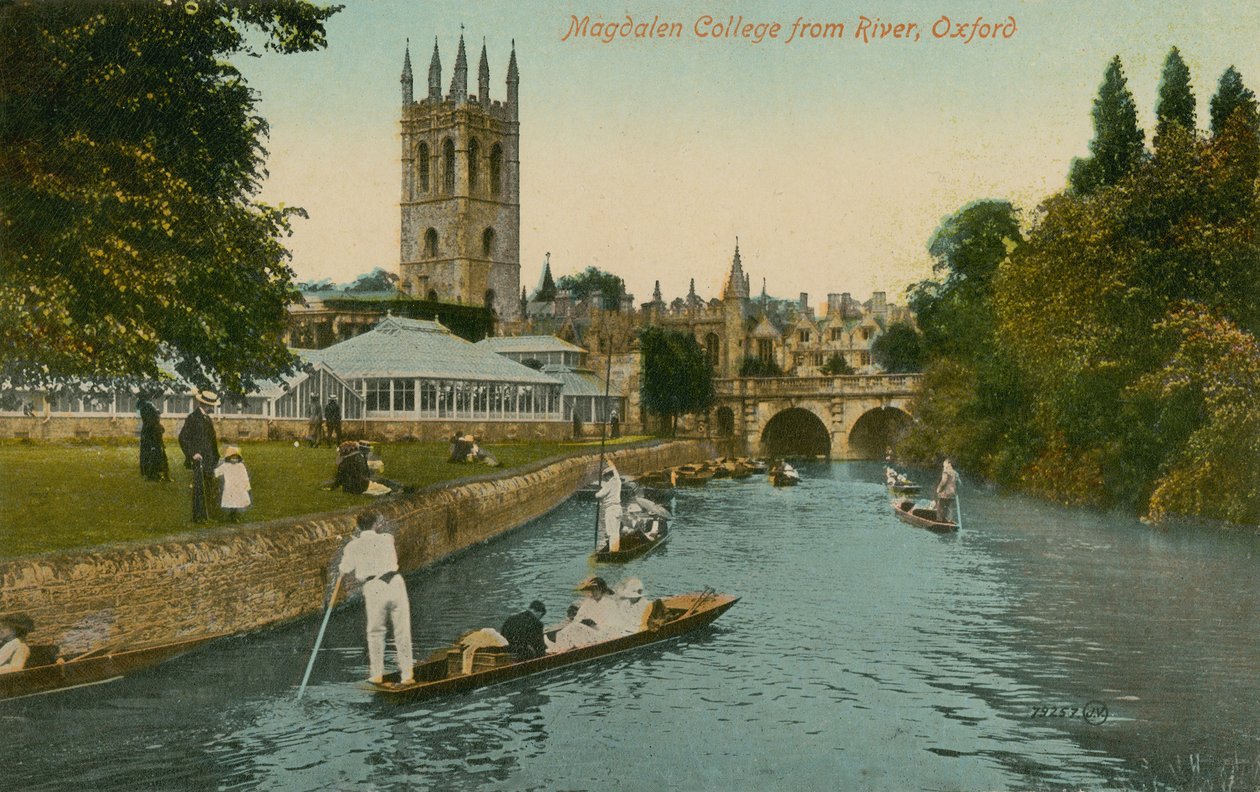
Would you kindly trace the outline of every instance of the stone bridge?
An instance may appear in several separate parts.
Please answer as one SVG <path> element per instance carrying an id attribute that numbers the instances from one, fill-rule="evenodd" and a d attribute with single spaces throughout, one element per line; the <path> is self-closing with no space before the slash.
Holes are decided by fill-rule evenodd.
<path id="1" fill-rule="evenodd" d="M 825 455 L 833 459 L 879 458 L 911 422 L 908 405 L 920 386 L 921 374 L 886 374 L 874 375 L 719 379 L 715 381 L 716 397 L 714 428 L 716 436 L 744 440 L 748 452 L 765 456 L 778 456 L 790 454 Z"/>

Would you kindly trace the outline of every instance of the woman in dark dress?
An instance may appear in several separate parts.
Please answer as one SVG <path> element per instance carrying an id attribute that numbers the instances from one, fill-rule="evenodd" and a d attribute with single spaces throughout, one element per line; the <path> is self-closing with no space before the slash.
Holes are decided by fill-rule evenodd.
<path id="1" fill-rule="evenodd" d="M 170 480 L 168 461 L 163 440 L 164 431 L 160 419 L 160 413 L 154 405 L 146 399 L 139 402 L 138 409 L 141 418 L 140 443 L 140 472 L 145 478 L 153 481 Z"/>

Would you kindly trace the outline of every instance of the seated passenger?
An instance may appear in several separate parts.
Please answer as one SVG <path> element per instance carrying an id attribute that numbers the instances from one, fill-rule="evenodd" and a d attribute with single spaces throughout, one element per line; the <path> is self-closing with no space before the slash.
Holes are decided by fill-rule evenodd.
<path id="1" fill-rule="evenodd" d="M 610 637 L 619 637 L 636 633 L 646 628 L 648 615 L 651 610 L 652 602 L 644 599 L 642 582 L 637 578 L 631 577 L 619 583 L 616 590 L 616 606 L 615 617 L 610 627 Z"/>
<path id="2" fill-rule="evenodd" d="M 391 493 L 390 487 L 372 479 L 368 461 L 359 444 L 354 441 L 345 441 L 339 445 L 334 479 L 323 486 L 324 490 L 341 489 L 348 494 L 364 494 L 375 496 Z"/>
<path id="3" fill-rule="evenodd" d="M 546 612 L 544 604 L 537 599 L 530 603 L 528 609 L 508 618 L 498 632 L 508 641 L 508 649 L 519 660 L 527 660 L 546 654 L 546 645 L 543 632 L 542 618 Z"/>
<path id="4" fill-rule="evenodd" d="M 30 656 L 31 651 L 25 640 L 27 636 L 33 629 L 33 621 L 24 614 L 15 614 L 0 620 L 0 656 L 0 674 L 23 671 Z"/>
<path id="5" fill-rule="evenodd" d="M 578 586 L 578 590 L 583 592 L 586 596 L 579 605 L 573 620 L 558 631 L 554 640 L 547 648 L 547 653 L 552 654 L 592 644 L 604 640 L 608 627 L 615 619 L 615 602 L 609 595 L 614 594 L 602 577 L 590 577 Z"/>

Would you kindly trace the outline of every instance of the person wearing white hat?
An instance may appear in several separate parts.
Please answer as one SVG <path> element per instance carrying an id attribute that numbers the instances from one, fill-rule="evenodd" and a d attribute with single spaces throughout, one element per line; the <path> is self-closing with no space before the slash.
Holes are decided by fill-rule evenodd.
<path id="1" fill-rule="evenodd" d="M 224 451 L 223 460 L 215 469 L 214 474 L 216 478 L 222 480 L 221 509 L 228 514 L 229 521 L 236 522 L 242 512 L 252 504 L 251 486 L 248 473 L 243 461 L 240 450 L 236 445 L 230 445 Z"/>
<path id="2" fill-rule="evenodd" d="M 612 552 L 618 552 L 620 548 L 622 505 L 622 481 L 615 466 L 610 461 L 603 473 L 603 480 L 599 489 L 596 493 L 604 536 L 603 542 L 606 549 Z"/>
<path id="3" fill-rule="evenodd" d="M 207 413 L 219 404 L 219 396 L 210 390 L 197 389 L 192 392 L 194 407 L 185 420 L 179 435 L 179 442 L 185 457 L 185 467 L 193 471 L 193 499 L 192 510 L 194 522 L 205 522 L 209 516 L 208 504 L 215 502 L 215 482 L 213 471 L 220 460 L 215 429 Z"/>
<path id="4" fill-rule="evenodd" d="M 652 603 L 644 598 L 642 581 L 632 576 L 618 584 L 616 588 L 614 617 L 608 628 L 606 637 L 610 638 L 628 635 L 638 632 L 646 626 L 647 616 L 651 609 Z"/>
<path id="5" fill-rule="evenodd" d="M 602 577 L 592 576 L 583 581 L 576 589 L 587 595 L 581 601 L 572 620 L 557 632 L 554 641 L 547 646 L 548 655 L 596 643 L 605 639 L 612 623 L 616 620 L 616 605 L 612 596 L 613 592 Z"/>

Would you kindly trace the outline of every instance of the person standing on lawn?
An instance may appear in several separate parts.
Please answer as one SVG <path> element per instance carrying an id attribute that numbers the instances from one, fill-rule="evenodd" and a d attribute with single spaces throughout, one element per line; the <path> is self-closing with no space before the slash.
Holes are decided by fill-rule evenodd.
<path id="1" fill-rule="evenodd" d="M 324 411 L 324 417 L 328 439 L 330 443 L 339 446 L 342 441 L 341 427 L 342 417 L 341 408 L 335 394 L 330 395 Z"/>
<path id="2" fill-rule="evenodd" d="M 151 481 L 170 481 L 168 460 L 163 439 L 164 430 L 160 418 L 160 412 L 147 398 L 138 403 L 138 411 L 141 419 L 139 459 L 141 475 Z"/>
<path id="3" fill-rule="evenodd" d="M 323 415 L 318 395 L 312 394 L 311 398 L 310 413 L 308 421 L 308 445 L 313 448 L 321 446 L 323 441 Z"/>
<path id="4" fill-rule="evenodd" d="M 214 469 L 215 478 L 223 480 L 221 508 L 228 515 L 229 522 L 237 522 L 241 513 L 253 504 L 249 476 L 238 447 L 230 444 L 224 451 L 224 460 Z"/>
<path id="5" fill-rule="evenodd" d="M 208 413 L 219 404 L 219 396 L 212 391 L 198 389 L 193 392 L 194 407 L 185 420 L 179 436 L 179 442 L 185 457 L 185 467 L 193 471 L 192 482 L 192 518 L 194 522 L 205 522 L 209 517 L 208 504 L 216 502 L 216 487 L 213 472 L 219 460 L 216 432 Z"/>

